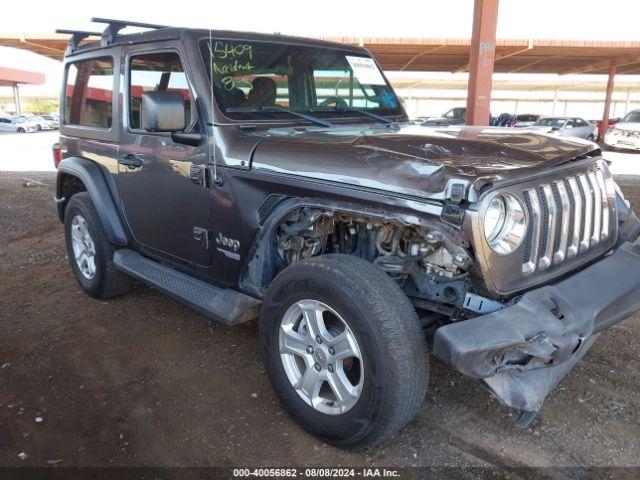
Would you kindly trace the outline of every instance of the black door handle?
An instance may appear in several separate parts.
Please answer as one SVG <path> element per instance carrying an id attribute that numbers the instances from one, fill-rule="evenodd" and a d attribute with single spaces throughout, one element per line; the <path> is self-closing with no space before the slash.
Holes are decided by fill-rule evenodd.
<path id="1" fill-rule="evenodd" d="M 130 168 L 140 168 L 143 164 L 143 158 L 141 154 L 132 153 L 128 153 L 118 160 L 119 164 L 126 166 Z"/>

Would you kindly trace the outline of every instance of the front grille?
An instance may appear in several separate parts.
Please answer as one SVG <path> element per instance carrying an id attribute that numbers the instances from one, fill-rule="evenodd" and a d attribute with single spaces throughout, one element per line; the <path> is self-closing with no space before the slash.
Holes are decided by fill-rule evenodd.
<path id="1" fill-rule="evenodd" d="M 610 222 L 615 220 L 611 214 L 607 191 L 607 183 L 603 170 L 599 167 L 592 170 L 557 179 L 523 191 L 529 222 L 525 243 L 522 273 L 526 276 L 561 264 L 569 259 L 583 255 L 608 241 L 612 227 Z"/>

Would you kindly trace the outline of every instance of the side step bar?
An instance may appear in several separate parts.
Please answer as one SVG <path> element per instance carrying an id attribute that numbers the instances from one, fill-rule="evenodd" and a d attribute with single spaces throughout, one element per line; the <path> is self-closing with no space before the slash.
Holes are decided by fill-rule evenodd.
<path id="1" fill-rule="evenodd" d="M 219 322 L 226 325 L 231 325 L 244 322 L 257 317 L 260 300 L 236 291 L 228 289 L 222 289 L 174 270 L 144 257 L 131 249 L 120 249 L 115 252 L 113 261 L 117 269 L 128 275 L 152 286 L 166 294 L 175 298 Z"/>

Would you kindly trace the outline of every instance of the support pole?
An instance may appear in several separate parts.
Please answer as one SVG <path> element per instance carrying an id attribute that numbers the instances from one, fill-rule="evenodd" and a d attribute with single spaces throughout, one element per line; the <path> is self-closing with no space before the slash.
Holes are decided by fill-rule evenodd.
<path id="1" fill-rule="evenodd" d="M 623 114 L 624 115 L 625 115 L 629 112 L 630 108 L 631 90 L 629 87 L 627 90 L 626 96 L 625 107 Z"/>
<path id="2" fill-rule="evenodd" d="M 14 83 L 12 86 L 14 99 L 14 103 L 16 111 L 16 115 L 18 115 L 18 116 L 22 114 L 21 109 L 20 99 L 19 92 L 19 88 L 17 83 Z"/>
<path id="3" fill-rule="evenodd" d="M 492 78 L 494 67 L 498 6 L 499 0 L 475 0 L 469 67 L 468 93 L 467 100 L 466 125 L 488 125 L 490 118 L 490 109 L 492 82 Z"/>
<path id="4" fill-rule="evenodd" d="M 614 81 L 617 67 L 616 63 L 612 59 L 611 63 L 607 85 L 605 99 L 601 131 L 599 133 L 603 139 L 608 128 L 611 102 L 614 85 Z"/>
<path id="5" fill-rule="evenodd" d="M 554 95 L 552 109 L 552 115 L 556 115 L 556 109 L 558 100 L 558 96 L 559 90 L 557 86 L 554 91 Z"/>

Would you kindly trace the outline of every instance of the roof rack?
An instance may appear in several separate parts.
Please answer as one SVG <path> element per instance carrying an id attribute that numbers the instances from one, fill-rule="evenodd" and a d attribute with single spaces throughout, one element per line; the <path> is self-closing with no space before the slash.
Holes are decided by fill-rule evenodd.
<path id="1" fill-rule="evenodd" d="M 102 34 L 98 32 L 81 31 L 77 30 L 60 29 L 56 29 L 55 33 L 63 34 L 67 34 L 71 35 L 67 48 L 66 55 L 71 54 L 79 45 L 81 41 L 91 36 L 95 36 L 100 37 Z"/>
<path id="2" fill-rule="evenodd" d="M 102 47 L 106 47 L 114 42 L 120 30 L 129 27 L 136 27 L 150 29 L 156 29 L 169 28 L 168 26 L 138 22 L 94 17 L 90 20 L 95 23 L 108 24 L 102 33 L 76 30 L 61 29 L 57 29 L 56 33 L 71 35 L 65 55 L 69 55 L 77 49 L 81 41 L 91 36 L 101 37 L 101 43 Z"/>
<path id="3" fill-rule="evenodd" d="M 91 22 L 98 23 L 107 24 L 107 26 L 101 35 L 101 40 L 102 46 L 106 46 L 114 42 L 120 30 L 121 30 L 127 27 L 137 27 L 151 29 L 156 29 L 169 28 L 168 26 L 138 22 L 101 18 L 99 17 L 91 17 Z"/>

